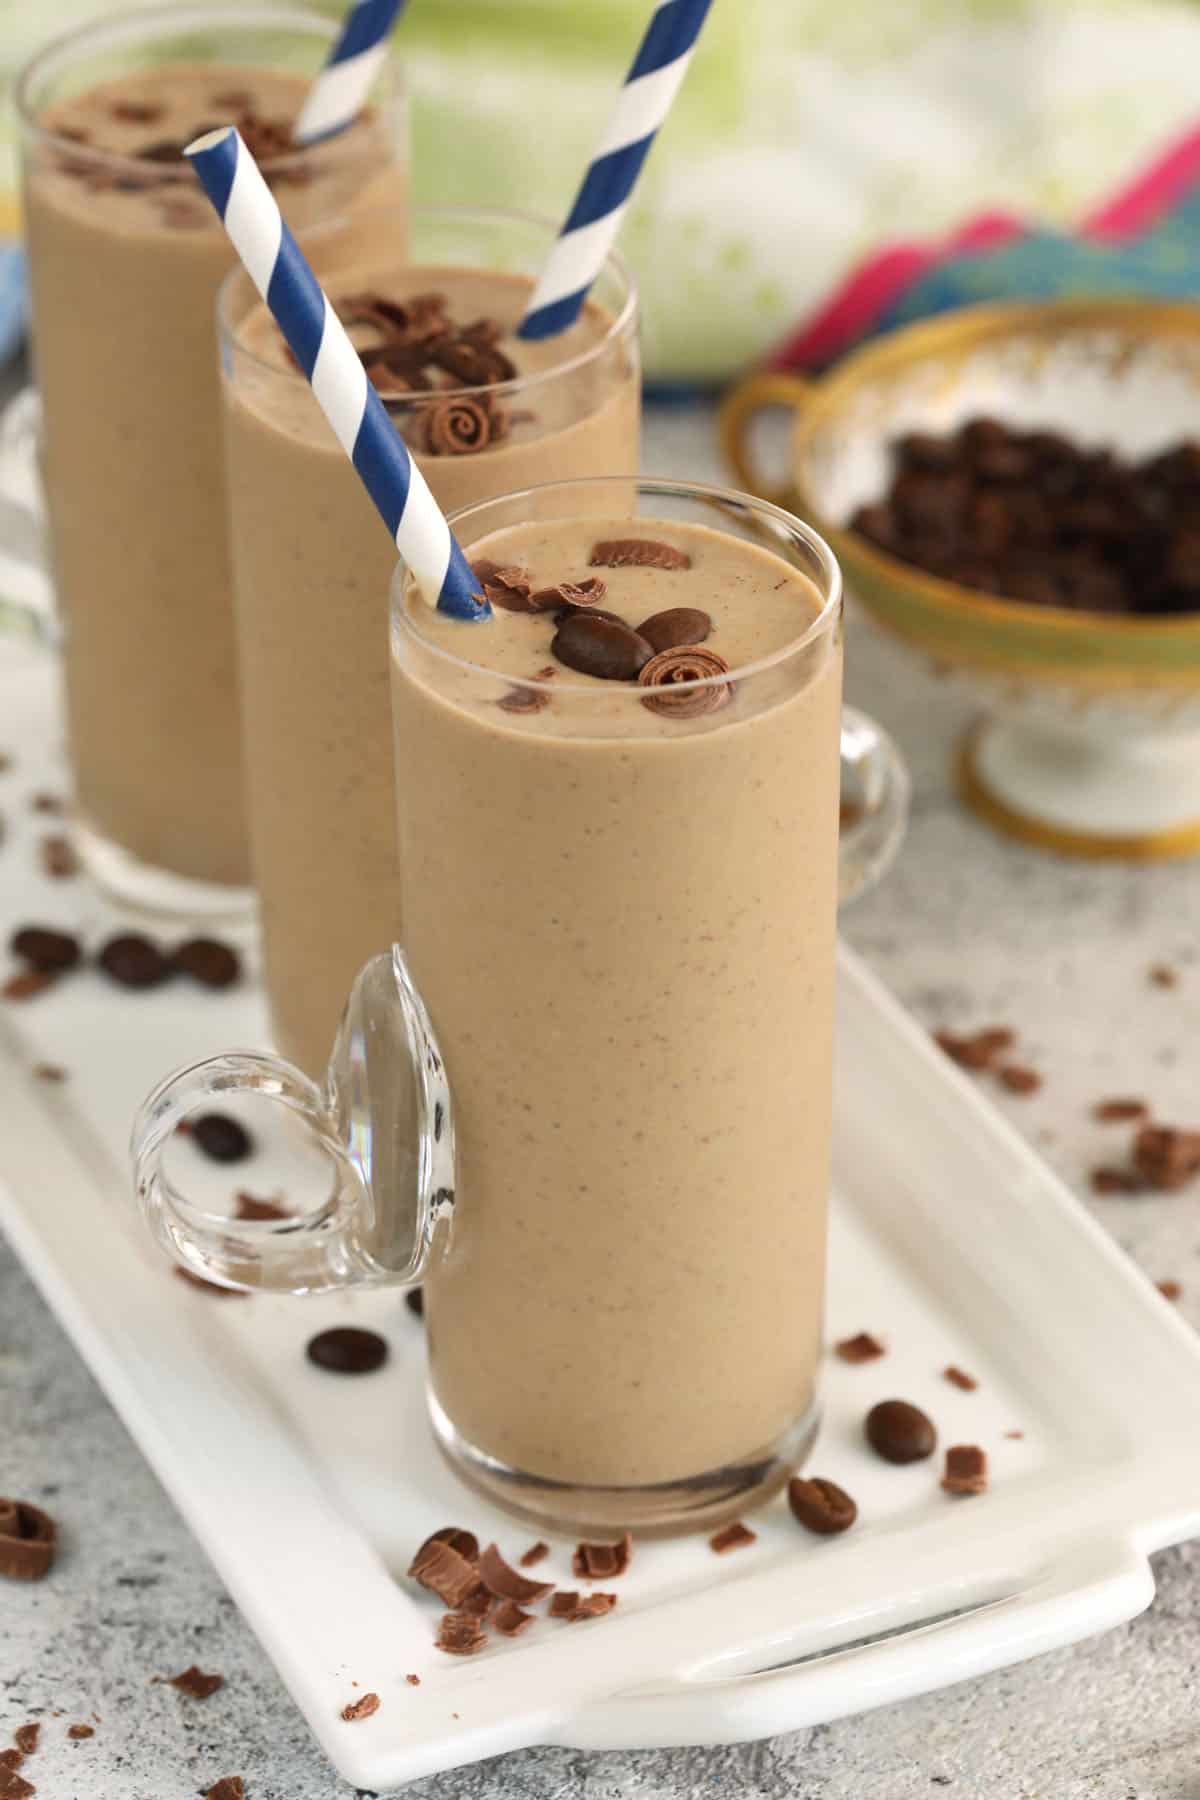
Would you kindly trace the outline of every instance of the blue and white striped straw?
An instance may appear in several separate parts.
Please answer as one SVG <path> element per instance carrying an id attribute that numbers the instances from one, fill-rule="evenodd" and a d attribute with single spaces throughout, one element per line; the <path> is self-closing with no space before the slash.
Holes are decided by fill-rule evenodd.
<path id="1" fill-rule="evenodd" d="M 606 130 L 597 148 L 573 206 L 539 280 L 517 336 L 528 339 L 543 338 L 560 333 L 576 320 L 615 240 L 645 158 L 683 80 L 712 0 L 666 0 L 655 9 Z"/>
<path id="2" fill-rule="evenodd" d="M 350 8 L 340 34 L 321 73 L 315 78 L 293 131 L 296 142 L 306 145 L 341 131 L 360 113 L 387 52 L 389 34 L 405 0 L 359 0 Z"/>
<path id="3" fill-rule="evenodd" d="M 281 215 L 275 200 L 236 128 L 225 127 L 198 138 L 186 150 L 249 276 L 263 297 L 312 388 L 314 396 L 360 476 L 424 596 L 442 612 L 475 620 L 491 611 L 464 554 L 366 374 L 359 357 Z"/>

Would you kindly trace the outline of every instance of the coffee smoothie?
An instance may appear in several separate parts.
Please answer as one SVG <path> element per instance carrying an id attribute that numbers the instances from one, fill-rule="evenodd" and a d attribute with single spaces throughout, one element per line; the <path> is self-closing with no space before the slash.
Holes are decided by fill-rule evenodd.
<path id="1" fill-rule="evenodd" d="M 458 529 L 493 611 L 477 624 L 445 618 L 409 592 L 392 637 L 404 952 L 439 1039 L 456 1107 L 458 1174 L 454 1243 L 425 1286 L 435 1423 L 448 1453 L 483 1487 L 521 1505 L 580 1517 L 581 1508 L 513 1482 L 503 1472 L 597 1490 L 693 1482 L 678 1500 L 681 1514 L 718 1492 L 741 1504 L 776 1487 L 808 1445 L 821 1337 L 830 1113 L 838 817 L 841 638 L 833 575 L 822 593 L 778 533 L 716 529 L 721 510 L 669 502 L 663 518 L 621 515 L 616 482 L 603 484 L 614 516 L 558 516 L 566 507 L 530 496 L 467 516 Z M 633 1498 L 613 1519 L 645 1520 L 646 1504 Z"/>
<path id="2" fill-rule="evenodd" d="M 267 980 L 276 1042 L 313 1076 L 323 1071 L 346 995 L 361 965 L 402 935 L 393 823 L 395 806 L 387 640 L 388 590 L 396 559 L 394 546 L 248 279 L 234 275 L 223 297 L 227 458 L 254 871 L 262 903 Z M 558 338 L 525 343 L 514 336 L 532 290 L 532 276 L 487 267 L 522 257 L 537 268 L 553 230 L 501 215 L 446 214 L 412 221 L 418 266 L 357 254 L 339 232 L 313 232 L 302 244 L 443 511 L 561 477 L 636 473 L 640 391 L 634 299 L 618 264 L 610 264 L 578 323 Z"/>
<path id="3" fill-rule="evenodd" d="M 249 880 L 214 318 L 216 292 L 235 256 L 181 151 L 194 134 L 222 122 L 237 122 L 293 226 L 389 206 L 393 222 L 390 244 L 402 255 L 405 187 L 392 107 L 370 108 L 341 135 L 303 151 L 291 143 L 291 126 L 309 89 L 308 77 L 248 63 L 175 61 L 156 43 L 137 52 L 144 65 L 89 86 L 62 46 L 32 64 L 20 89 L 26 140 L 25 210 L 54 571 L 64 618 L 68 721 L 79 811 L 100 878 L 140 899 L 139 872 L 159 872 L 236 890 Z M 104 60 L 107 31 L 129 59 L 129 20 L 79 33 L 80 62 Z M 239 13 L 217 8 L 212 21 L 237 49 Z M 331 28 L 318 18 L 310 33 L 313 66 L 319 65 Z M 275 38 L 297 36 L 296 15 L 281 15 Z M 160 34 L 172 24 L 166 11 L 152 17 Z"/>

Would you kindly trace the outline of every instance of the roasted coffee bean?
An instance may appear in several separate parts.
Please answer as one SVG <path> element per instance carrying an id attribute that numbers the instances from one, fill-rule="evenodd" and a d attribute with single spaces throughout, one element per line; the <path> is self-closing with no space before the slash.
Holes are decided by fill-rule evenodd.
<path id="1" fill-rule="evenodd" d="M 407 1289 L 404 1296 L 405 1303 L 409 1310 L 419 1319 L 423 1318 L 424 1310 L 423 1289 L 419 1286 Z"/>
<path id="2" fill-rule="evenodd" d="M 184 942 L 175 950 L 171 959 L 175 968 L 206 987 L 220 990 L 233 985 L 240 975 L 240 959 L 232 948 L 214 939 L 198 937 Z"/>
<path id="3" fill-rule="evenodd" d="M 50 927 L 28 926 L 16 930 L 10 941 L 11 952 L 40 973 L 61 973 L 75 966 L 80 960 L 81 950 L 78 938 Z"/>
<path id="4" fill-rule="evenodd" d="M 172 964 L 152 941 L 139 934 L 129 933 L 114 936 L 103 945 L 98 955 L 98 964 L 112 980 L 130 989 L 145 989 L 161 985 L 173 975 Z"/>
<path id="5" fill-rule="evenodd" d="M 222 1163 L 232 1163 L 246 1159 L 252 1153 L 253 1145 L 250 1135 L 236 1119 L 216 1111 L 196 1116 L 190 1123 L 189 1137 L 209 1159 Z"/>
<path id="6" fill-rule="evenodd" d="M 361 1375 L 376 1371 L 386 1362 L 389 1352 L 386 1340 L 373 1331 L 352 1327 L 329 1328 L 312 1338 L 305 1349 L 308 1359 L 316 1365 L 328 1371 L 349 1375 Z"/>
<path id="7" fill-rule="evenodd" d="M 594 619 L 602 619 L 620 625 L 627 625 L 628 622 L 615 612 L 597 607 L 588 607 L 586 611 L 586 616 Z M 578 614 L 581 609 L 571 604 L 565 604 L 554 616 L 554 624 L 560 625 L 569 618 Z"/>
<path id="8" fill-rule="evenodd" d="M 633 681 L 654 654 L 651 646 L 627 625 L 597 617 L 594 611 L 573 613 L 558 628 L 551 645 L 551 652 L 559 661 L 575 671 L 605 680 Z"/>
<path id="9" fill-rule="evenodd" d="M 656 653 L 685 646 L 701 645 L 712 632 L 711 616 L 698 608 L 678 607 L 655 613 L 636 628 L 638 634 L 648 642 Z"/>
<path id="10" fill-rule="evenodd" d="M 822 1535 L 833 1535 L 848 1529 L 857 1519 L 857 1505 L 845 1491 L 828 1479 L 817 1477 L 795 1477 L 788 1484 L 788 1499 L 790 1508 L 798 1522 L 812 1532 Z"/>
<path id="11" fill-rule="evenodd" d="M 931 1455 L 936 1447 L 937 1439 L 935 1427 L 927 1415 L 914 1405 L 901 1400 L 887 1400 L 877 1404 L 866 1416 L 865 1431 L 869 1443 L 882 1458 L 896 1464 L 905 1464 L 924 1459 Z"/>

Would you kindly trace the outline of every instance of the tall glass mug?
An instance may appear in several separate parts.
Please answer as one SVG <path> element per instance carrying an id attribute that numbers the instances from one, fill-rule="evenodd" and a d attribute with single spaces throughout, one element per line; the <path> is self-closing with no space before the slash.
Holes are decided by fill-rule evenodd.
<path id="1" fill-rule="evenodd" d="M 578 678 L 575 659 L 547 674 L 534 660 L 551 627 L 532 616 L 465 626 L 432 613 L 399 576 L 393 590 L 393 667 L 404 944 L 359 977 L 322 1090 L 277 1058 L 232 1054 L 179 1073 L 149 1098 L 135 1129 L 136 1184 L 152 1230 L 185 1267 L 233 1285 L 308 1292 L 344 1284 L 425 1281 L 432 1428 L 446 1457 L 467 1481 L 512 1510 L 558 1526 L 668 1530 L 708 1526 L 771 1495 L 806 1455 L 817 1425 L 829 1153 L 836 909 L 839 883 L 839 741 L 882 788 L 870 853 L 854 850 L 855 883 L 879 870 L 902 828 L 906 784 L 889 745 L 861 717 L 841 730 L 841 583 L 834 556 L 810 528 L 773 506 L 716 488 L 616 480 L 548 486 L 469 508 L 454 523 L 466 550 L 564 580 L 605 579 L 604 607 L 662 637 L 665 615 L 684 605 L 729 657 L 676 648 L 667 685 Z M 179 1120 L 230 1091 L 269 1096 L 314 1128 L 337 1173 L 311 1212 L 280 1224 L 215 1219 L 183 1194 L 163 1154 Z"/>
<path id="2" fill-rule="evenodd" d="M 68 723 L 82 845 L 95 877 L 122 899 L 148 908 L 233 913 L 248 904 L 249 869 L 213 315 L 217 290 L 234 259 L 228 239 L 178 152 L 197 131 L 223 121 L 238 121 L 292 225 L 390 208 L 390 241 L 402 251 L 406 194 L 406 111 L 394 66 L 386 66 L 371 105 L 347 131 L 306 151 L 289 147 L 288 130 L 338 28 L 335 23 L 306 8 L 216 1 L 120 14 L 57 40 L 28 64 L 16 88 L 24 151 L 24 202 L 53 570 L 63 617 Z"/>
<path id="3" fill-rule="evenodd" d="M 386 594 L 395 548 L 248 277 L 239 269 L 228 278 L 219 302 L 232 548 L 254 880 L 261 899 L 266 977 L 275 1042 L 312 1076 L 324 1069 L 349 987 L 364 962 L 402 935 L 395 834 Z M 389 409 L 444 511 L 564 476 L 636 475 L 639 453 L 640 390 L 636 293 L 619 258 L 608 258 L 580 323 L 560 337 L 528 345 L 511 340 L 557 232 L 552 224 L 523 215 L 455 210 L 412 215 L 409 263 L 397 255 L 384 218 L 323 225 L 301 238 L 306 254 L 360 347 Z M 455 351 L 438 350 L 439 318 L 469 330 L 483 318 L 499 327 L 501 357 L 520 373 L 486 385 L 464 385 L 412 344 L 421 332 L 433 356 L 456 363 Z M 400 340 L 390 352 L 383 326 L 395 328 Z"/>

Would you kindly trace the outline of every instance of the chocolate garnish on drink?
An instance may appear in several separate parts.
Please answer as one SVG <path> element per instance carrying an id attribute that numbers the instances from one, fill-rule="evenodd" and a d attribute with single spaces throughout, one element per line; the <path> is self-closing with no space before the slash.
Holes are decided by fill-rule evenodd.
<path id="1" fill-rule="evenodd" d="M 731 683 L 673 691 L 682 684 L 705 681 L 730 673 L 729 665 L 717 652 L 696 645 L 661 651 L 641 668 L 638 678 L 640 685 L 655 690 L 643 697 L 643 703 L 648 709 L 675 719 L 690 719 L 711 713 L 728 704 L 732 691 Z"/>

